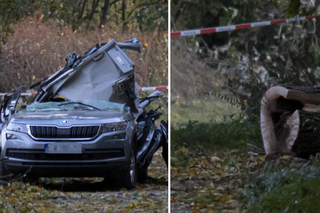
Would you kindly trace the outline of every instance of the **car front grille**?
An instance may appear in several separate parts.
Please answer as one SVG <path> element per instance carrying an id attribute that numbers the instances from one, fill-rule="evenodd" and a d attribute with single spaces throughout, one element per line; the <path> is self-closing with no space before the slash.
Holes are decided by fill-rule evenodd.
<path id="1" fill-rule="evenodd" d="M 79 126 L 68 128 L 62 128 L 51 126 L 30 126 L 30 133 L 34 138 L 41 139 L 64 139 L 77 138 L 82 139 L 87 138 L 91 138 L 95 137 L 98 133 L 99 129 L 99 126 Z"/>
<path id="2" fill-rule="evenodd" d="M 124 149 L 85 149 L 82 154 L 47 154 L 44 149 L 7 149 L 6 153 L 7 157 L 17 158 L 27 160 L 43 160 L 64 161 L 86 160 L 101 160 L 114 158 L 123 157 L 125 156 Z"/>

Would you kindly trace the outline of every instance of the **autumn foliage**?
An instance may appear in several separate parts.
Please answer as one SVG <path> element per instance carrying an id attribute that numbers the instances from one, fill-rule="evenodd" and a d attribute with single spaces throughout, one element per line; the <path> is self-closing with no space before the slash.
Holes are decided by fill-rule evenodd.
<path id="1" fill-rule="evenodd" d="M 81 27 L 77 30 L 73 31 L 70 26 L 58 27 L 55 21 L 44 23 L 35 17 L 28 17 L 13 25 L 14 35 L 9 37 L 0 54 L 0 79 L 3 79 L 0 86 L 0 92 L 9 92 L 14 91 L 21 85 L 29 86 L 34 83 L 50 75 L 65 64 L 65 58 L 69 52 L 75 52 L 79 55 L 81 55 L 95 44 L 108 42 L 109 40 L 114 38 L 118 41 L 123 41 L 135 37 L 144 44 L 141 53 L 128 53 L 136 65 L 137 81 L 142 86 L 149 86 L 166 85 L 168 77 L 167 64 L 167 31 L 160 32 L 160 31 L 141 33 L 123 33 L 117 30 L 113 30 L 106 28 L 96 28 L 89 30 L 85 27 Z"/>

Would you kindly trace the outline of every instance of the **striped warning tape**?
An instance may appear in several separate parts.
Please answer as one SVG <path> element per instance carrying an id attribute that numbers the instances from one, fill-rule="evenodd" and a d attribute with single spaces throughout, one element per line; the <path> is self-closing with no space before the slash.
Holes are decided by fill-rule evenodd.
<path id="1" fill-rule="evenodd" d="M 168 86 L 158 86 L 154 87 L 141 87 L 140 86 L 139 91 L 148 91 L 163 90 L 168 90 Z M 34 96 L 38 93 L 21 93 L 21 96 Z M 12 94 L 10 93 L 0 93 L 0 97 L 2 96 Z"/>
<path id="2" fill-rule="evenodd" d="M 21 93 L 21 96 L 34 96 L 38 93 Z M 3 96 L 13 94 L 11 93 L 0 93 L 0 97 Z"/>
<path id="3" fill-rule="evenodd" d="M 168 90 L 168 86 L 158 86 L 156 87 L 140 87 L 139 91 L 148 91 L 163 90 Z"/>
<path id="4" fill-rule="evenodd" d="M 289 23 L 306 20 L 318 18 L 320 18 L 320 15 L 313 15 L 315 16 L 310 16 L 296 17 L 288 19 L 283 19 L 271 21 L 266 21 L 250 23 L 235 25 L 224 26 L 218 27 L 191 30 L 181 31 L 171 32 L 171 37 L 172 37 L 193 36 L 203 34 L 215 33 L 222 32 L 231 31 L 241 29 L 246 29 L 260 27 L 273 25 L 285 23 Z"/>

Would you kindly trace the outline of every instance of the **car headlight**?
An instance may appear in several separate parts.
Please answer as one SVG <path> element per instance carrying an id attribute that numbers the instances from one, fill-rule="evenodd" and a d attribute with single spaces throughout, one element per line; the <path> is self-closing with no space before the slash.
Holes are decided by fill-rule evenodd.
<path id="1" fill-rule="evenodd" d="M 13 123 L 9 123 L 6 129 L 12 131 L 27 133 L 28 132 L 27 127 L 25 124 L 19 124 Z"/>
<path id="2" fill-rule="evenodd" d="M 101 133 L 104 133 L 116 131 L 125 130 L 127 127 L 127 122 L 121 122 L 117 123 L 103 124 L 101 127 Z"/>

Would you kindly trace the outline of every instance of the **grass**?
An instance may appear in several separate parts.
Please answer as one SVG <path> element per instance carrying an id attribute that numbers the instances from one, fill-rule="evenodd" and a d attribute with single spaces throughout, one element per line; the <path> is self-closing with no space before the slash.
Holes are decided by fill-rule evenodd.
<path id="1" fill-rule="evenodd" d="M 244 184 L 242 187 L 241 193 L 242 209 L 249 213 L 256 213 L 261 212 L 268 213 L 279 212 L 302 213 L 307 213 L 318 212 L 320 205 L 318 201 L 320 198 L 320 174 L 319 159 L 315 158 L 310 160 L 306 160 L 287 156 L 274 160 L 266 160 L 257 165 L 262 168 L 252 172 L 251 175 L 244 175 L 245 171 L 244 170 L 242 179 Z M 248 170 L 246 174 L 250 173 Z"/>
<path id="2" fill-rule="evenodd" d="M 259 126 L 258 122 L 251 123 L 242 119 L 236 118 L 230 118 L 228 119 L 223 119 L 222 122 L 211 122 L 207 123 L 191 121 L 185 126 L 179 129 L 171 130 L 172 138 L 171 150 L 172 150 L 171 164 L 175 172 L 175 179 L 182 179 L 188 176 L 190 181 L 195 180 L 194 183 L 189 183 L 188 196 L 177 195 L 175 199 L 175 203 L 184 202 L 187 208 L 196 207 L 201 209 L 212 208 L 213 202 L 216 209 L 218 205 L 224 206 L 228 203 L 239 203 L 238 211 L 250 213 L 276 213 L 280 212 L 289 213 L 316 213 L 320 207 L 318 200 L 320 199 L 320 155 L 306 159 L 302 159 L 290 156 L 266 156 L 261 153 L 263 150 L 259 150 L 260 154 L 251 154 L 257 151 L 247 144 L 262 147 L 262 143 Z M 211 190 L 213 192 L 204 194 L 198 193 L 190 193 L 198 189 L 192 188 L 192 184 L 197 184 L 200 179 L 205 185 L 203 191 L 208 192 Z M 231 189 L 231 194 L 225 195 L 226 199 L 219 198 L 216 202 L 215 196 L 221 194 L 216 190 L 222 187 Z M 175 181 L 174 184 L 176 189 L 181 181 Z M 181 177 L 177 174 L 182 173 Z M 211 168 L 207 166 L 212 164 Z M 190 205 L 195 202 L 194 206 Z M 208 179 L 208 174 L 211 174 Z"/>
<path id="3" fill-rule="evenodd" d="M 262 145 L 259 125 L 257 122 L 253 123 L 246 122 L 239 118 L 230 118 L 223 121 L 225 122 L 216 122 L 204 123 L 196 121 L 190 121 L 185 127 L 178 129 L 171 129 L 171 136 L 172 141 L 171 145 L 172 155 L 171 162 L 173 166 L 180 167 L 184 167 L 189 165 L 193 151 L 197 152 L 198 155 L 206 155 L 209 153 L 230 151 L 234 149 L 239 149 L 244 151 L 248 151 L 248 144 L 253 144 L 258 146 Z"/>
<path id="4" fill-rule="evenodd" d="M 241 109 L 228 103 L 222 101 L 218 99 L 207 100 L 201 99 L 196 99 L 187 104 L 185 101 L 176 101 L 171 104 L 171 118 L 172 126 L 185 124 L 189 122 L 189 120 L 195 120 L 201 122 L 213 122 L 211 121 L 219 122 L 223 121 L 226 116 L 234 115 L 238 115 L 241 113 Z"/>

